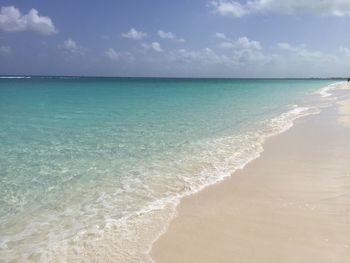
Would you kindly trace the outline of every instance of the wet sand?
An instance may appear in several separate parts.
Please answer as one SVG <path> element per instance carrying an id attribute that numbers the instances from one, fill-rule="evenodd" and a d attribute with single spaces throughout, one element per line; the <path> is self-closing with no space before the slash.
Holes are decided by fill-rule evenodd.
<path id="1" fill-rule="evenodd" d="M 338 102 L 338 111 L 339 115 L 338 120 L 341 125 L 345 126 L 350 128 L 350 99 L 349 99 L 342 101 Z M 345 87 L 349 87 L 350 90 L 350 85 Z"/>
<path id="2" fill-rule="evenodd" d="M 299 262 L 335 262 L 343 263 L 350 262 L 350 113 L 350 99 L 324 110 L 319 114 L 297 120 L 294 127 L 284 133 L 271 138 L 263 145 L 265 150 L 259 158 L 249 164 L 242 170 L 237 172 L 231 177 L 198 193 L 183 199 L 178 208 L 178 214 L 169 227 L 166 233 L 155 242 L 151 254 L 155 261 L 160 263 L 167 262 L 260 262 Z"/>

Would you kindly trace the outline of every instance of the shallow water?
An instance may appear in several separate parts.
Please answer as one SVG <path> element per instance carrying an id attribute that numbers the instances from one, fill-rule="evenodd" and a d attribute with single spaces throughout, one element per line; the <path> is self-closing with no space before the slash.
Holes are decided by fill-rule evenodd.
<path id="1" fill-rule="evenodd" d="M 0 234 L 0 260 L 35 261 L 79 259 L 83 256 L 89 259 L 112 259 L 123 262 L 148 261 L 147 253 L 153 240 L 163 231 L 174 212 L 175 205 L 182 196 L 192 193 L 229 175 L 259 155 L 263 149 L 262 142 L 268 137 L 291 127 L 293 119 L 316 112 L 328 98 L 329 88 L 320 90 L 335 80 L 249 80 L 209 79 L 149 79 L 115 78 L 46 78 L 34 77 L 29 79 L 0 79 Z"/>

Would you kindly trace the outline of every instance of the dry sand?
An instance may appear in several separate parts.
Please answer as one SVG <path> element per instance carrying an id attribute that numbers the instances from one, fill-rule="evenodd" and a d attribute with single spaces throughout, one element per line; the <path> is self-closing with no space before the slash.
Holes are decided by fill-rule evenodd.
<path id="1" fill-rule="evenodd" d="M 181 263 L 186 262 L 237 262 L 241 263 L 250 262 L 268 263 L 307 262 L 337 262 L 346 263 L 350 262 L 350 129 L 338 123 L 350 125 L 350 100 L 341 103 L 339 109 L 334 107 L 323 110 L 321 114 L 299 119 L 291 130 L 267 140 L 264 146 L 265 150 L 261 157 L 247 165 L 243 170 L 237 172 L 230 178 L 182 200 L 178 208 L 178 215 L 171 224 L 167 232 L 156 241 L 150 254 L 158 263 L 171 262 Z"/>

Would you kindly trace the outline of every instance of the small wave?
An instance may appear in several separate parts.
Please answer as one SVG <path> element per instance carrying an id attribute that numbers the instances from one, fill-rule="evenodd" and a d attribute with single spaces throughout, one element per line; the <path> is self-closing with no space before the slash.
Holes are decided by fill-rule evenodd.
<path id="1" fill-rule="evenodd" d="M 0 76 L 0 79 L 29 79 L 32 77 L 28 76 Z"/>
<path id="2" fill-rule="evenodd" d="M 334 87 L 330 85 L 328 86 L 327 86 L 316 92 L 317 94 L 321 95 L 322 98 L 326 98 L 332 96 L 332 93 L 330 93 L 331 90 L 335 88 Z"/>
<path id="3" fill-rule="evenodd" d="M 263 145 L 267 138 L 282 133 L 293 126 L 294 120 L 312 114 L 316 114 L 320 111 L 314 107 L 301 107 L 294 104 L 290 110 L 274 118 L 263 121 L 261 129 L 245 134 L 224 137 L 213 141 L 205 146 L 211 153 L 209 157 L 204 157 L 204 162 L 210 165 L 200 167 L 198 171 L 193 171 L 192 176 L 180 176 L 185 183 L 185 187 L 180 191 L 171 195 L 147 204 L 142 209 L 117 220 L 108 219 L 104 228 L 97 228 L 83 231 L 74 237 L 74 241 L 66 240 L 51 248 L 51 250 L 40 259 L 44 261 L 53 261 L 60 257 L 66 261 L 82 260 L 81 255 L 84 254 L 87 261 L 107 261 L 112 259 L 118 262 L 153 262 L 149 254 L 152 248 L 152 244 L 165 232 L 176 213 L 176 208 L 182 198 L 196 193 L 209 186 L 217 183 L 232 175 L 236 171 L 243 168 L 249 163 L 259 157 L 264 150 Z M 90 247 L 88 252 L 85 248 Z"/>
<path id="4" fill-rule="evenodd" d="M 331 90 L 332 92 L 333 90 L 341 88 L 341 86 L 346 82 L 337 82 L 332 84 L 331 84 L 325 87 L 324 87 L 317 91 L 315 93 L 320 95 L 322 98 L 326 98 L 332 96 Z"/>

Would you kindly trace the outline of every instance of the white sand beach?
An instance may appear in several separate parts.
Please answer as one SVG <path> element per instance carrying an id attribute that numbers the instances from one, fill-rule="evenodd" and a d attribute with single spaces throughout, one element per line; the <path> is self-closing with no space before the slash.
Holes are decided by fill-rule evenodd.
<path id="1" fill-rule="evenodd" d="M 322 262 L 347 263 L 350 258 L 350 112 L 350 100 L 344 100 L 338 104 L 325 109 L 319 114 L 299 119 L 291 129 L 284 133 L 271 138 L 264 145 L 265 150 L 260 157 L 249 164 L 242 170 L 220 183 L 182 200 L 178 208 L 178 214 L 165 234 L 160 237 L 154 245 L 151 254 L 156 262 L 267 262 Z"/>

